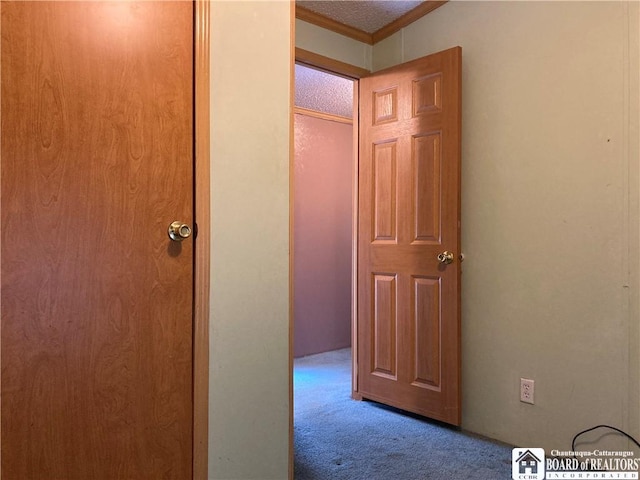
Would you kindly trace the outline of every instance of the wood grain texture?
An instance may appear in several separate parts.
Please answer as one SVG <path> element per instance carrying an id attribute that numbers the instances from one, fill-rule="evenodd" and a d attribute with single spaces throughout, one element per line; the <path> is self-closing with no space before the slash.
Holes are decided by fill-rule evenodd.
<path id="1" fill-rule="evenodd" d="M 372 335 L 371 341 L 372 353 L 372 374 L 397 381 L 397 335 L 398 331 L 397 300 L 397 280 L 395 275 L 373 274 L 373 314 L 370 319 Z"/>
<path id="2" fill-rule="evenodd" d="M 371 240 L 375 243 L 388 242 L 397 243 L 397 223 L 398 206 L 397 202 L 398 186 L 397 170 L 398 166 L 398 143 L 394 140 L 388 140 L 383 142 L 372 145 L 373 157 L 372 170 L 373 202 L 372 206 L 373 236 Z"/>
<path id="3" fill-rule="evenodd" d="M 352 126 L 353 122 L 352 118 L 345 117 L 333 114 L 322 112 L 301 107 L 294 107 L 294 114 L 298 114 L 306 116 L 311 117 L 327 120 L 339 123 L 350 124 Z"/>
<path id="4" fill-rule="evenodd" d="M 194 361 L 193 470 L 193 480 L 208 480 L 208 428 L 209 352 L 210 251 L 211 246 L 210 199 L 210 2 L 206 0 L 197 0 L 195 17 L 195 110 L 195 218 L 198 228 L 195 243 L 195 279 L 193 356 Z"/>
<path id="5" fill-rule="evenodd" d="M 414 137 L 412 149 L 413 154 L 412 163 L 412 184 L 413 192 L 412 213 L 414 230 L 412 236 L 412 244 L 441 242 L 441 221 L 440 214 L 442 210 L 441 201 L 442 196 L 441 185 L 442 158 L 440 145 L 441 141 L 441 132 L 436 132 Z"/>
<path id="6" fill-rule="evenodd" d="M 458 261 L 445 266 L 438 262 L 437 255 L 445 250 L 460 253 L 460 168 L 461 48 L 455 48 L 379 72 L 360 80 L 360 140 L 358 261 L 358 395 L 456 425 L 460 423 L 460 266 Z M 388 292 L 383 281 L 391 278 L 395 281 L 393 303 Z M 394 318 L 394 327 L 389 330 L 387 318 Z M 392 363 L 397 371 L 384 372 Z M 390 92 L 397 92 L 391 102 Z"/>
<path id="7" fill-rule="evenodd" d="M 2 2 L 2 243 L 1 250 L 2 354 L 2 477 L 9 479 L 184 479 L 192 477 L 193 370 L 192 357 L 193 248 L 191 240 L 178 244 L 167 240 L 167 225 L 174 220 L 193 222 L 193 67 L 193 6 L 186 2 Z"/>
<path id="8" fill-rule="evenodd" d="M 351 309 L 352 363 L 351 367 L 352 375 L 352 398 L 361 400 L 361 396 L 357 393 L 358 389 L 358 333 L 357 324 L 358 302 L 358 228 L 359 222 L 358 199 L 359 141 L 359 85 L 360 81 L 355 79 L 353 93 L 353 118 L 356 119 L 353 130 L 353 154 L 351 180 L 352 184 L 352 254 L 351 277 L 351 292 L 352 302 Z"/>
<path id="9" fill-rule="evenodd" d="M 360 78 L 369 74 L 369 70 L 336 60 L 296 47 L 295 50 L 295 58 L 296 62 L 329 71 L 333 73 L 356 79 Z"/>
<path id="10" fill-rule="evenodd" d="M 417 277 L 413 276 L 413 282 L 412 313 L 411 322 L 414 326 L 414 332 L 411 363 L 413 370 L 410 380 L 414 386 L 433 389 L 440 391 L 440 378 L 441 366 L 440 340 L 441 336 L 440 327 L 441 296 L 440 291 L 440 278 Z"/>

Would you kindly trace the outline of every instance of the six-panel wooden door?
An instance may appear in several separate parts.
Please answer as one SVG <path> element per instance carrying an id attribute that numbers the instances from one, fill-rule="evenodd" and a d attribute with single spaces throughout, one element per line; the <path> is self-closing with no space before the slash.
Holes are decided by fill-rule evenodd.
<path id="1" fill-rule="evenodd" d="M 376 73 L 360 80 L 360 132 L 359 177 L 357 372 L 358 395 L 452 424 L 460 425 L 460 155 L 461 105 L 461 49 L 457 47 Z"/>

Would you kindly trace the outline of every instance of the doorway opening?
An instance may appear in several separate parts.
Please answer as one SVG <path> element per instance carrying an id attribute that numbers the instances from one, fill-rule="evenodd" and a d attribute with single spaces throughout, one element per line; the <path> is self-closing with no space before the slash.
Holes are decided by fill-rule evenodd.
<path id="1" fill-rule="evenodd" d="M 354 157 L 355 150 L 353 116 L 354 80 L 302 65 L 296 64 L 294 135 L 295 143 L 293 213 L 294 236 L 293 249 L 294 281 L 294 358 L 352 347 L 351 324 L 353 247 Z"/>
<path id="2" fill-rule="evenodd" d="M 371 74 L 360 76 L 354 102 L 364 114 L 354 133 L 352 169 L 352 240 L 352 282 L 352 338 L 351 372 L 348 364 L 342 371 L 341 388 L 345 390 L 352 381 L 352 398 L 369 400 L 456 426 L 460 426 L 460 262 L 452 252 L 460 252 L 460 186 L 461 48 L 456 47 Z M 334 413 L 354 410 L 362 428 L 379 433 L 381 438 L 394 431 L 390 426 L 378 431 L 380 421 L 365 424 L 363 416 L 369 402 L 348 402 L 338 406 L 324 402 L 326 409 L 322 411 L 322 399 L 332 387 L 309 394 L 313 410 L 307 419 L 320 431 L 328 425 L 336 426 Z M 292 308 L 294 329 L 299 328 L 296 308 L 296 230 L 295 201 L 292 205 L 293 238 Z M 316 442 L 294 420 L 295 433 L 312 447 Z M 336 430 L 332 429 L 321 443 L 333 448 L 337 443 Z M 354 448 L 353 435 L 345 435 L 343 447 Z M 293 164 L 293 191 L 300 190 L 295 176 L 300 168 Z M 315 459 L 309 457 L 307 462 L 300 462 L 301 468 L 310 468 Z M 312 275 L 312 291 L 321 283 L 320 278 Z M 352 458 L 359 456 L 363 447 L 357 447 Z M 294 392 L 294 418 L 298 409 Z M 330 190 L 331 182 L 325 182 L 325 190 Z M 350 395 L 340 393 L 345 401 Z"/>
<path id="3" fill-rule="evenodd" d="M 357 80 L 297 63 L 295 67 L 294 155 L 292 167 L 292 202 L 293 235 L 292 258 L 293 290 L 292 305 L 294 366 L 293 370 L 294 400 L 293 422 L 296 429 L 315 430 L 314 418 L 318 413 L 314 406 L 315 393 L 319 387 L 326 393 L 331 390 L 337 403 L 350 397 L 353 389 L 352 344 L 355 340 L 352 331 L 354 296 L 355 216 L 357 196 Z M 305 454 L 313 451 L 304 446 Z M 297 468 L 305 462 L 296 461 Z M 299 446 L 293 456 L 300 454 Z"/>

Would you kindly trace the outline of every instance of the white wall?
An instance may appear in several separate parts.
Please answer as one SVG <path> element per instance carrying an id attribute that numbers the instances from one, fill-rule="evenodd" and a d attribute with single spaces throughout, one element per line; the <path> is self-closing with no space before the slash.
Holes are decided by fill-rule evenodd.
<path id="1" fill-rule="evenodd" d="M 209 479 L 286 479 L 288 475 L 289 403 L 289 194 L 289 157 L 291 40 L 290 5 L 287 1 L 226 2 L 216 1 L 211 4 L 211 150 L 212 234 L 211 264 Z"/>
<path id="2" fill-rule="evenodd" d="M 639 15 L 637 2 L 450 2 L 374 47 L 374 70 L 389 66 L 457 45 L 463 47 L 463 246 L 466 257 L 463 270 L 463 428 L 521 446 L 569 449 L 574 433 L 600 423 L 611 424 L 639 436 L 638 349 L 638 246 L 638 142 Z M 520 376 L 536 381 L 536 405 L 527 405 L 518 401 Z M 608 437 L 605 442 L 625 446 L 619 439 Z"/>
<path id="3" fill-rule="evenodd" d="M 304 21 L 296 20 L 295 25 L 295 43 L 296 47 L 322 55 L 356 66 L 366 69 L 370 71 L 372 68 L 372 46 L 331 31 L 322 28 Z"/>

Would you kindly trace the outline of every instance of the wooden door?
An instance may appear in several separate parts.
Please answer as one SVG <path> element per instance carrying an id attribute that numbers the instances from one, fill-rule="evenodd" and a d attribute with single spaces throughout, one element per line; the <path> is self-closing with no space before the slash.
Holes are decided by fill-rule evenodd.
<path id="1" fill-rule="evenodd" d="M 360 138 L 358 264 L 358 383 L 358 395 L 455 425 L 460 423 L 460 219 L 461 49 L 458 47 L 376 73 L 360 80 Z M 441 263 L 437 256 L 446 251 L 454 253 L 451 264 Z"/>
<path id="2" fill-rule="evenodd" d="M 3 479 L 38 480 L 188 479 L 192 477 L 192 371 L 193 238 L 178 242 L 169 240 L 166 229 L 173 220 L 193 223 L 193 5 L 189 2 L 24 2 L 1 3 L 1 142 L 1 474 Z"/>

